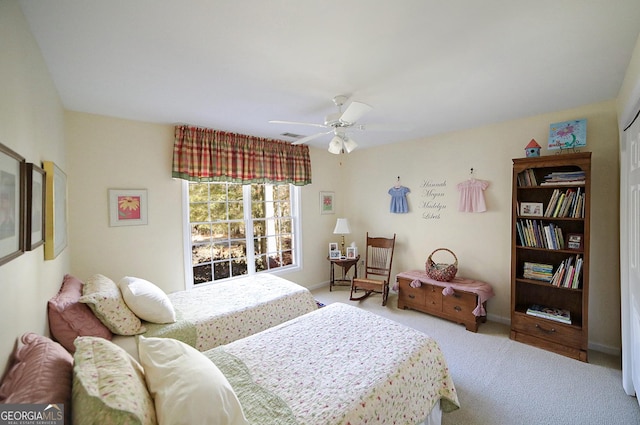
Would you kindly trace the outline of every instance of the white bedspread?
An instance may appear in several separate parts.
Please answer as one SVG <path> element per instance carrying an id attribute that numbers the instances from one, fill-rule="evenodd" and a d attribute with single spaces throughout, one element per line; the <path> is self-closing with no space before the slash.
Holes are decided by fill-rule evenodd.
<path id="1" fill-rule="evenodd" d="M 277 276 L 264 273 L 213 284 L 187 291 L 182 291 L 168 294 L 178 316 L 178 322 L 171 324 L 156 324 L 144 322 L 147 331 L 143 336 L 175 338 L 192 346 L 201 352 L 259 332 L 317 309 L 316 301 L 309 290 L 297 284 Z M 137 358 L 137 337 L 115 335 L 112 341 Z"/>
<path id="2" fill-rule="evenodd" d="M 440 401 L 444 413 L 459 408 L 456 391 L 444 357 L 436 341 L 421 332 L 355 307 L 339 303 L 335 303 L 260 333 L 234 342 L 218 349 L 237 357 L 247 366 L 253 379 L 256 383 L 279 397 L 290 407 L 296 420 L 302 424 L 348 424 L 381 423 L 416 424 L 425 419 L 435 404 Z"/>

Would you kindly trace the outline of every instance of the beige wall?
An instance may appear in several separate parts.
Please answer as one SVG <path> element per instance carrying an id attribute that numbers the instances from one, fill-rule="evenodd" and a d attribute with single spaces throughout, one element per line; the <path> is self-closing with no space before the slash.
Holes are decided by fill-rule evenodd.
<path id="1" fill-rule="evenodd" d="M 0 142 L 25 158 L 27 162 L 39 164 L 44 160 L 52 160 L 67 172 L 64 141 L 63 109 L 35 41 L 31 35 L 18 4 L 13 1 L 0 1 L 0 51 L 3 55 L 0 64 Z M 8 358 L 18 335 L 31 331 L 48 335 L 46 312 L 47 300 L 57 292 L 65 272 L 69 271 L 69 249 L 65 250 L 54 260 L 44 261 L 43 245 L 33 251 L 27 252 L 10 262 L 0 266 L 0 284 L 2 292 L 0 299 L 0 369 Z"/>
<path id="2" fill-rule="evenodd" d="M 327 243 L 340 240 L 331 233 L 337 217 L 349 217 L 354 233 L 346 241 L 355 241 L 362 249 L 365 231 L 399 235 L 394 271 L 422 268 L 431 250 L 446 246 L 458 254 L 461 274 L 493 283 L 497 294 L 487 307 L 492 319 L 509 320 L 509 266 L 511 158 L 523 156 L 524 147 L 532 137 L 545 144 L 549 123 L 574 118 L 588 118 L 588 149 L 594 151 L 590 341 L 592 347 L 608 350 L 620 349 L 618 258 L 618 173 L 616 103 L 612 101 L 391 146 L 357 150 L 349 155 L 334 156 L 321 149 L 311 149 L 314 184 L 302 188 L 303 270 L 283 276 L 311 288 L 328 280 Z M 70 272 L 84 279 L 97 272 L 116 278 L 129 274 L 148 277 L 168 292 L 183 289 L 181 183 L 169 178 L 173 126 L 130 121 L 73 112 L 64 112 L 38 49 L 15 0 L 0 2 L 0 50 L 4 55 L 0 65 L 0 142 L 21 153 L 30 163 L 53 159 L 69 176 L 69 247 L 54 261 L 44 261 L 41 247 L 0 267 L 0 284 L 4 286 L 0 309 L 0 357 L 6 359 L 16 337 L 27 330 L 47 334 L 46 302 L 57 290 L 64 274 Z M 146 188 L 149 192 L 149 225 L 111 229 L 108 225 L 107 190 L 111 188 Z M 468 178 L 472 166 L 476 177 L 491 182 L 486 194 L 489 211 L 481 214 L 458 213 L 456 184 Z M 425 180 L 446 181 L 442 202 L 447 206 L 438 220 L 423 218 L 421 185 Z M 410 214 L 389 214 L 389 190 L 398 175 L 409 189 Z M 319 192 L 327 190 L 336 192 L 336 215 L 319 214 Z"/>
<path id="3" fill-rule="evenodd" d="M 459 275 L 489 282 L 493 285 L 496 297 L 488 302 L 489 319 L 508 322 L 510 313 L 511 158 L 524 157 L 524 148 L 533 137 L 543 146 L 542 155 L 554 154 L 545 151 L 550 123 L 579 118 L 587 118 L 587 150 L 593 152 L 592 177 L 591 279 L 589 336 L 592 348 L 611 351 L 620 348 L 618 261 L 618 139 L 615 104 L 611 101 L 567 111 L 563 111 L 379 148 L 355 151 L 348 156 L 348 165 L 345 169 L 345 180 L 351 183 L 341 191 L 347 203 L 346 212 L 354 228 L 356 241 L 363 241 L 366 230 L 377 234 L 397 234 L 397 250 L 394 259 L 394 273 L 410 269 L 423 269 L 426 259 L 433 250 L 443 247 L 453 250 L 459 261 Z M 488 211 L 483 213 L 458 213 L 458 193 L 456 185 L 468 179 L 472 167 L 476 178 L 490 182 L 485 194 Z M 410 212 L 406 214 L 389 214 L 390 197 L 387 192 L 398 176 L 411 191 L 409 196 Z M 439 202 L 447 208 L 441 210 L 439 219 L 425 219 L 422 215 L 435 210 L 420 207 L 422 203 L 429 200 L 422 186 L 425 181 L 446 182 L 446 186 L 436 191 L 444 193 Z M 441 260 L 451 260 L 446 254 L 442 254 Z"/>
<path id="4" fill-rule="evenodd" d="M 354 233 L 346 237 L 362 248 L 367 231 L 377 235 L 397 234 L 397 248 L 393 272 L 423 268 L 427 256 L 436 248 L 447 247 L 459 257 L 460 275 L 491 282 L 497 295 L 488 304 L 490 318 L 508 323 L 510 312 L 510 251 L 511 159 L 524 156 L 524 147 L 532 137 L 545 146 L 550 123 L 576 118 L 588 118 L 588 149 L 593 151 L 592 244 L 590 312 L 599 319 L 589 321 L 592 347 L 613 351 L 619 347 L 619 286 L 616 280 L 618 256 L 618 148 L 615 103 L 611 101 L 594 105 L 396 145 L 357 150 L 349 155 L 332 156 L 324 150 L 312 149 L 313 184 L 302 189 L 303 271 L 282 275 L 308 287 L 316 286 L 328 280 L 327 243 L 340 240 L 331 233 L 337 217 L 348 217 Z M 134 275 L 151 280 L 169 292 L 183 289 L 181 182 L 170 178 L 173 127 L 69 112 L 66 117 L 70 171 L 70 238 L 73 248 L 71 271 L 83 279 L 100 272 L 116 280 L 125 275 Z M 108 227 L 108 188 L 134 189 L 145 188 L 149 191 L 149 226 Z M 474 177 L 491 182 L 485 194 L 489 211 L 483 213 L 459 213 L 456 184 L 469 178 L 470 168 L 474 168 Z M 438 201 L 445 206 L 437 220 L 422 218 L 429 211 L 419 207 L 424 200 L 422 184 L 426 181 L 447 182 Z M 399 175 L 403 184 L 411 189 L 409 199 L 411 212 L 407 214 L 390 214 L 389 209 L 390 197 L 387 192 Z M 325 190 L 336 192 L 336 215 L 319 214 L 319 192 Z"/>
<path id="5" fill-rule="evenodd" d="M 182 182 L 171 178 L 171 166 L 173 142 L 173 126 L 144 123 L 75 112 L 66 112 L 69 169 L 70 223 L 70 241 L 74 248 L 71 263 L 72 274 L 84 279 L 96 273 L 101 273 L 115 280 L 127 275 L 141 277 L 154 282 L 168 292 L 185 289 L 183 258 L 182 199 Z M 319 215 L 319 191 L 340 189 L 339 175 L 329 162 L 334 156 L 321 150 L 311 149 L 313 184 L 302 188 L 303 246 L 303 271 L 281 275 L 309 287 L 317 284 L 328 276 L 328 265 L 325 259 L 331 230 L 335 224 L 335 216 Z M 148 189 L 148 226 L 109 227 L 108 189 Z"/>

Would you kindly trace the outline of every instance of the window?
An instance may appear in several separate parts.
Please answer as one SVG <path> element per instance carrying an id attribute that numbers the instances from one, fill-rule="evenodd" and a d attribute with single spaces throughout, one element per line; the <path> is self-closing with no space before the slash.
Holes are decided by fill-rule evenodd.
<path id="1" fill-rule="evenodd" d="M 188 220 L 186 233 L 188 242 L 185 250 L 187 279 L 193 286 L 243 275 L 297 268 L 299 264 L 299 250 L 300 244 L 298 227 L 299 195 L 299 187 L 287 184 L 278 185 L 268 184 L 243 185 L 236 183 L 204 182 L 185 182 L 187 196 Z"/>

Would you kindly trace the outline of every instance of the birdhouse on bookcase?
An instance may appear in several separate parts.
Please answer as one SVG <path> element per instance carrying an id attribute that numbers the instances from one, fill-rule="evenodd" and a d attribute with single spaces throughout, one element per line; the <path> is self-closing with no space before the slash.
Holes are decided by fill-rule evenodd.
<path id="1" fill-rule="evenodd" d="M 541 146 L 534 140 L 536 139 L 531 139 L 531 140 L 525 148 L 526 157 L 538 157 L 540 156 L 540 152 Z"/>

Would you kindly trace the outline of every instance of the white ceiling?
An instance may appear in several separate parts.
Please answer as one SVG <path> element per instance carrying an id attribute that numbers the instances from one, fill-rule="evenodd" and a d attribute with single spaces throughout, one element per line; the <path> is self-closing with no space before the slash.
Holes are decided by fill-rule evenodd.
<path id="1" fill-rule="evenodd" d="M 309 126 L 270 124 L 269 120 L 323 123 L 325 115 L 338 111 L 331 99 L 340 93 L 374 108 L 358 122 L 364 125 L 382 124 L 406 129 L 402 131 L 367 131 L 351 134 L 361 148 L 406 140 L 605 101 L 616 98 L 640 30 L 640 0 L 276 0 L 23 0 L 19 1 L 66 109 L 144 121 L 172 124 L 183 123 L 251 135 L 294 141 L 281 135 L 284 131 L 306 136 L 323 129 Z M 308 143 L 312 146 L 327 147 L 329 134 Z"/>

